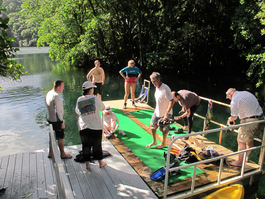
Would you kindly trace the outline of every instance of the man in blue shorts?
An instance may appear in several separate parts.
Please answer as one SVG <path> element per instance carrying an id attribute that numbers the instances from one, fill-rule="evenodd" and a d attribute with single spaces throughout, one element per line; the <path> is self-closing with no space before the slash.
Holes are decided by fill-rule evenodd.
<path id="1" fill-rule="evenodd" d="M 157 72 L 153 72 L 150 76 L 151 81 L 152 83 L 156 88 L 155 94 L 156 104 L 155 110 L 150 123 L 150 128 L 152 132 L 153 139 L 152 143 L 147 145 L 148 148 L 154 145 L 157 145 L 156 147 L 154 148 L 162 148 L 166 147 L 166 138 L 169 131 L 169 125 L 164 126 L 166 127 L 160 126 L 160 128 L 161 132 L 162 130 L 163 136 L 162 141 L 158 146 L 157 144 L 156 137 L 156 132 L 159 125 L 158 126 L 158 122 L 161 118 L 162 119 L 166 121 L 170 118 L 172 117 L 172 108 L 174 104 L 173 96 L 172 95 L 171 90 L 166 84 L 162 83 L 160 73 Z"/>

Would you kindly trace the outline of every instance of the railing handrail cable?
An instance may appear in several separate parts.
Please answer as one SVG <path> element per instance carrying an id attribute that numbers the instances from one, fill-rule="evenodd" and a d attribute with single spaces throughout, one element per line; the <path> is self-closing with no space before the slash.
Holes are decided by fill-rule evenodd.
<path id="1" fill-rule="evenodd" d="M 186 137 L 190 137 L 198 135 L 213 133 L 217 132 L 221 130 L 228 130 L 233 128 L 237 128 L 239 127 L 257 123 L 264 123 L 265 121 L 265 120 L 260 120 L 258 121 L 250 122 L 242 124 L 235 125 L 221 128 L 213 129 L 205 131 L 202 131 L 186 135 L 182 135 L 178 136 L 174 135 L 171 136 L 171 141 L 168 147 L 167 153 L 166 166 L 166 173 L 164 183 L 164 199 L 167 198 L 167 190 L 169 174 L 170 171 L 180 170 L 180 169 L 193 166 L 196 167 L 196 165 L 211 162 L 216 160 L 223 159 L 232 155 L 241 154 L 239 153 L 244 153 L 244 158 L 241 173 L 241 177 L 243 177 L 244 173 L 244 168 L 246 159 L 245 159 L 247 151 L 251 151 L 260 148 L 264 149 L 265 145 L 258 146 L 228 154 L 206 160 L 204 160 L 186 165 L 180 166 L 176 168 L 169 168 L 170 152 L 172 146 L 176 140 Z M 263 162 L 265 150 L 262 150 L 262 152 L 261 158 Z M 191 190 L 192 194 L 194 190 L 195 183 L 192 183 Z M 263 138 L 263 142 L 261 143 L 264 143 L 265 139 L 265 133 L 264 131 Z M 262 165 L 264 164 L 260 164 L 259 172 L 260 171 L 262 170 Z M 193 175 L 192 179 L 193 181 L 196 175 Z M 223 160 L 219 163 L 223 165 Z M 221 183 L 221 179 L 220 179 L 218 183 Z M 221 172 L 220 169 L 219 172 Z"/>
<path id="2" fill-rule="evenodd" d="M 57 143 L 56 141 L 54 132 L 51 124 L 49 125 L 50 129 L 50 144 L 52 151 L 52 158 L 54 163 L 54 167 L 56 176 L 56 180 L 57 194 L 59 199 L 75 199 L 72 188 L 70 184 L 69 178 L 67 176 L 64 167 L 64 165 L 60 157 L 60 153 L 58 149 Z"/>

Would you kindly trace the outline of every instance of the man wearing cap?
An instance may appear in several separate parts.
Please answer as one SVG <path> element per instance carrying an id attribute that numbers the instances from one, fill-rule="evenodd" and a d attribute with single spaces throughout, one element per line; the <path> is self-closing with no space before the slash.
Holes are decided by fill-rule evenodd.
<path id="1" fill-rule="evenodd" d="M 173 97 L 171 91 L 171 89 L 165 84 L 161 81 L 161 77 L 159 72 L 153 72 L 150 76 L 151 81 L 154 86 L 156 87 L 155 96 L 156 102 L 156 106 L 153 114 L 151 119 L 150 126 L 151 132 L 152 130 L 153 141 L 152 143 L 147 145 L 148 148 L 152 146 L 157 144 L 156 136 L 156 132 L 159 125 L 162 132 L 163 133 L 162 142 L 154 148 L 162 148 L 166 147 L 166 140 L 167 134 L 169 131 L 169 125 L 161 125 L 160 126 L 158 122 L 160 121 L 161 123 L 161 119 L 166 122 L 167 121 L 172 117 L 172 108 L 174 104 Z"/>
<path id="2" fill-rule="evenodd" d="M 87 81 L 82 84 L 83 95 L 78 98 L 77 101 L 75 110 L 78 115 L 78 124 L 80 136 L 82 144 L 83 157 L 85 161 L 86 165 L 86 169 L 90 169 L 91 154 L 94 160 L 98 160 L 100 168 L 104 167 L 107 163 L 103 161 L 102 143 L 101 145 L 103 125 L 100 115 L 100 111 L 104 110 L 105 107 L 99 97 L 93 95 L 95 85 L 91 81 Z M 92 153 L 91 151 L 92 148 Z"/>
<path id="3" fill-rule="evenodd" d="M 109 105 L 107 105 L 106 104 L 105 109 L 103 112 L 104 129 L 105 136 L 108 138 L 119 128 L 119 120 L 115 113 L 113 112 L 112 111 Z M 117 121 L 117 126 L 116 124 Z"/>
<path id="4" fill-rule="evenodd" d="M 247 91 L 238 91 L 234 88 L 229 88 L 226 93 L 226 98 L 231 100 L 230 106 L 231 112 L 231 117 L 228 118 L 228 123 L 234 123 L 238 116 L 241 124 L 245 123 L 252 122 L 264 119 L 263 112 L 255 96 Z M 254 124 L 246 125 L 239 128 L 237 140 L 238 144 L 238 151 L 250 148 L 254 146 L 254 138 L 257 138 L 264 124 L 262 123 L 256 123 Z M 231 166 L 241 167 L 242 165 L 244 154 L 240 153 L 237 161 L 230 163 Z M 250 152 L 247 152 L 246 157 L 247 155 L 247 161 L 249 156 Z"/>
<path id="5" fill-rule="evenodd" d="M 63 92 L 64 88 L 64 82 L 61 80 L 56 80 L 53 85 L 53 89 L 48 92 L 45 99 L 46 104 L 48 112 L 47 117 L 47 121 L 53 126 L 53 130 L 55 131 L 56 138 L 58 141 L 61 157 L 63 159 L 67 159 L 72 158 L 72 155 L 68 154 L 65 153 L 64 148 L 64 139 L 65 135 L 64 131 L 65 125 L 63 119 L 63 112 L 64 114 L 63 106 L 63 102 L 59 94 Z M 51 144 L 49 142 L 49 153 L 48 158 L 51 158 L 52 156 Z"/>

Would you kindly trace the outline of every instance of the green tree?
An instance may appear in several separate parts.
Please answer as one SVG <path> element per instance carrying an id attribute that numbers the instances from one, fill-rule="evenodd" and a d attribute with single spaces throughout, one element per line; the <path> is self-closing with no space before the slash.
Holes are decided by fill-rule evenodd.
<path id="1" fill-rule="evenodd" d="M 8 33 L 7 33 L 9 18 L 4 18 L 0 17 L 0 32 L 1 30 L 0 39 L 0 76 L 7 77 L 8 77 L 14 80 L 20 79 L 20 76 L 24 74 L 22 70 L 25 67 L 20 64 L 17 64 L 15 60 L 11 60 L 12 57 L 14 57 L 14 53 L 19 50 L 18 48 L 14 48 L 12 47 L 12 43 L 15 39 L 13 38 L 8 37 Z M 0 6 L 1 6 L 0 10 L 0 14 L 2 13 L 1 12 L 6 10 L 2 5 L 2 0 L 0 0 Z"/>

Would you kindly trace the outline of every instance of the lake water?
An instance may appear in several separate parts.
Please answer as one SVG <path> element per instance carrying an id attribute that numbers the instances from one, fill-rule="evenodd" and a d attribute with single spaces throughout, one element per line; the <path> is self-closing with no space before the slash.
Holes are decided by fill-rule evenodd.
<path id="1" fill-rule="evenodd" d="M 3 87 L 0 91 L 0 138 L 1 142 L 0 146 L 1 156 L 5 155 L 45 149 L 48 149 L 49 133 L 48 124 L 46 120 L 46 108 L 44 100 L 47 92 L 52 89 L 53 82 L 58 79 L 62 79 L 65 83 L 65 91 L 61 94 L 64 104 L 64 118 L 66 126 L 65 133 L 65 145 L 76 145 L 81 144 L 77 124 L 77 116 L 75 112 L 76 99 L 82 94 L 81 87 L 86 78 L 89 69 L 93 67 L 93 64 L 87 69 L 83 69 L 64 67 L 59 67 L 57 62 L 51 61 L 47 53 L 48 48 L 21 48 L 16 57 L 17 62 L 25 66 L 28 73 L 21 77 L 20 81 L 13 81 L 6 78 L 0 78 L 0 87 Z M 197 93 L 202 96 L 210 98 L 226 103 L 231 103 L 225 97 L 225 91 L 231 86 L 222 84 L 218 85 L 209 85 L 201 83 L 195 78 L 190 79 L 181 78 L 181 75 L 167 74 L 163 74 L 162 78 L 163 82 L 169 85 L 172 90 L 188 89 Z M 103 87 L 103 101 L 108 100 L 122 99 L 124 95 L 124 81 L 117 71 L 110 73 L 111 70 L 105 70 L 106 76 L 105 84 Z M 225 124 L 230 112 L 229 108 L 225 108 L 218 105 L 214 105 L 214 120 Z M 234 151 L 237 150 L 236 133 L 226 132 L 223 136 L 222 144 Z M 203 121 L 195 117 L 193 131 L 201 131 L 203 127 Z M 150 74 L 143 74 L 143 76 L 137 84 L 136 93 L 136 97 L 139 95 L 143 79 L 149 80 Z M 197 112 L 205 117 L 207 109 L 207 102 L 203 101 Z M 151 84 L 149 105 L 155 107 L 154 94 L 155 88 Z M 178 104 L 174 106 L 174 116 L 181 110 Z M 257 161 L 258 159 L 257 154 L 252 153 L 250 159 Z M 210 139 L 218 142 L 218 135 L 211 135 Z M 246 83 L 243 88 L 248 88 L 250 84 Z M 100 64 L 104 69 L 104 62 Z M 218 128 L 212 125 L 211 128 Z M 238 87 L 243 86 L 239 84 Z"/>

